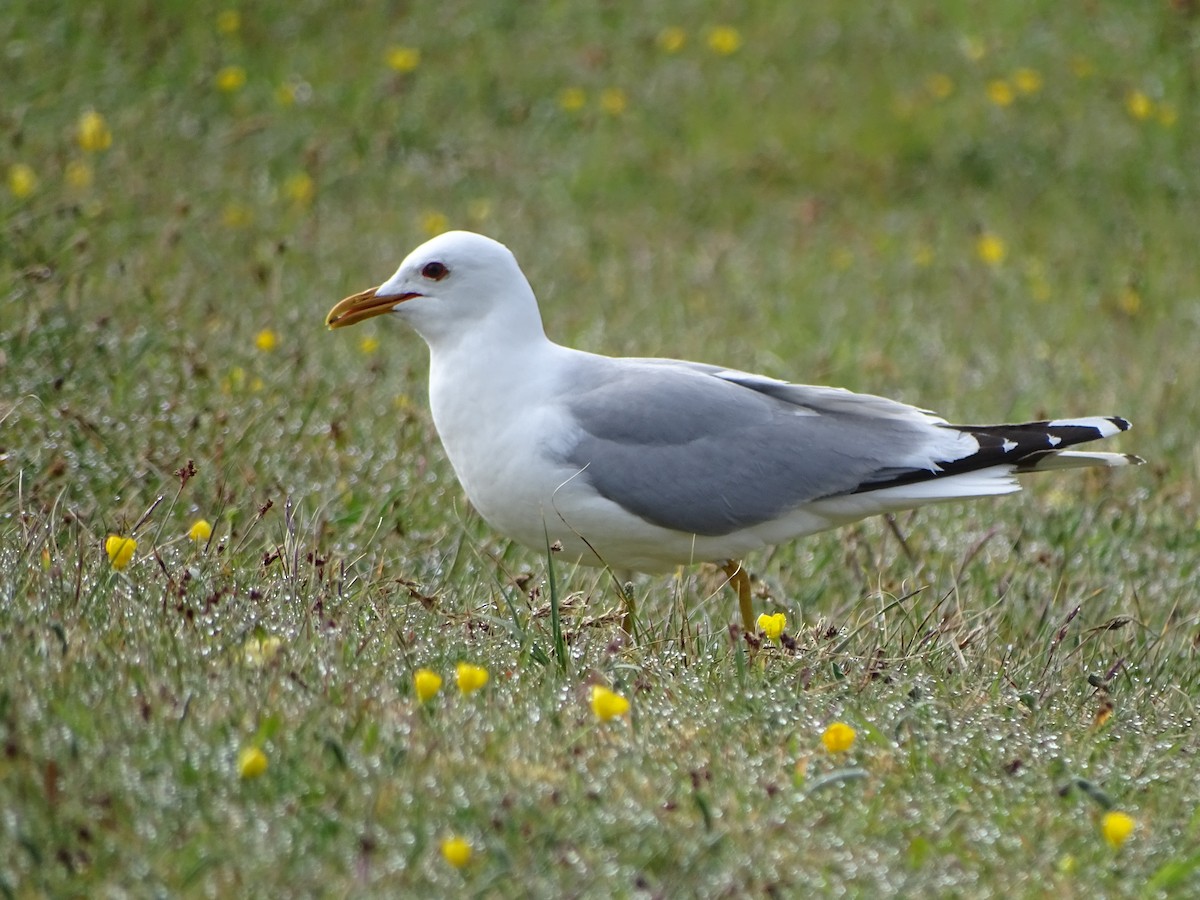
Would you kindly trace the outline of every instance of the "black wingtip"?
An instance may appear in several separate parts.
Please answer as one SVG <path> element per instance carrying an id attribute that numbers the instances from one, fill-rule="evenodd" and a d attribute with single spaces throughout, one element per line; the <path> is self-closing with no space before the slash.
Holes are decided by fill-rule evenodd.
<path id="1" fill-rule="evenodd" d="M 1107 419 L 1120 431 L 1127 431 L 1131 429 L 1132 425 L 1127 419 L 1117 416 L 1112 416 Z"/>

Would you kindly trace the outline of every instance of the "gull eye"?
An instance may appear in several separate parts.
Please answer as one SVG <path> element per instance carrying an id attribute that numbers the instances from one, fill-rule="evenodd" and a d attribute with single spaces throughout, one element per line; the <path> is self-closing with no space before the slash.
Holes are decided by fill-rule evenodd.
<path id="1" fill-rule="evenodd" d="M 440 281 L 450 274 L 449 269 L 441 262 L 434 261 L 426 264 L 421 271 L 422 276 L 431 280 Z"/>

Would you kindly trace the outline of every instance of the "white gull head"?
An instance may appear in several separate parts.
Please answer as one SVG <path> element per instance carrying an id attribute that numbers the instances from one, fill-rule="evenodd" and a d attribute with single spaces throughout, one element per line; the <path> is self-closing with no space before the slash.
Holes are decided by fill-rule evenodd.
<path id="1" fill-rule="evenodd" d="M 512 253 L 503 244 L 482 235 L 463 231 L 443 233 L 413 250 L 390 278 L 378 286 L 346 298 L 333 308 L 326 319 L 328 327 L 339 328 L 376 316 L 391 313 L 406 321 L 434 350 L 445 349 L 473 336 L 486 335 L 488 340 L 517 344 L 527 340 L 544 340 L 544 333 L 535 295 Z"/>

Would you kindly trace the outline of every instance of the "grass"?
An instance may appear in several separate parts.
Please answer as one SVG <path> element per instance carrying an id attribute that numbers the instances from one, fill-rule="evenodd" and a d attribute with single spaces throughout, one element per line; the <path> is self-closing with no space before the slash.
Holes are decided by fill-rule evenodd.
<path id="1" fill-rule="evenodd" d="M 4 191 L 0 198 L 0 643 L 0 893 L 11 897 L 135 895 L 719 895 L 1185 896 L 1200 887 L 1196 711 L 1198 661 L 1196 387 L 1200 380 L 1195 222 L 1200 220 L 1199 26 L 1189 4 L 777 3 L 738 17 L 685 1 L 634 7 L 467 3 L 338 9 L 317 2 L 244 4 L 236 31 L 221 33 L 215 12 L 179 2 L 71 9 L 18 0 L 0 24 Z M 683 356 L 900 397 L 966 420 L 1119 412 L 1137 423 L 1119 445 L 1151 460 L 1142 470 L 1037 479 L 1021 497 L 862 523 L 751 559 L 763 610 L 786 612 L 793 645 L 750 645 L 728 630 L 736 606 L 710 571 L 634 580 L 638 641 L 621 633 L 622 594 L 607 575 L 507 545 L 471 512 L 438 446 L 424 400 L 424 346 L 387 322 L 329 335 L 321 318 L 336 299 L 382 280 L 404 254 L 442 224 L 492 233 L 517 251 L 558 340 L 608 353 Z M 589 706 L 591 684 L 606 684 L 631 699 L 630 717 L 598 723 Z M 1119 850 L 1105 844 L 1098 821 L 1107 807 L 1133 815 L 1139 827 Z M 90 108 L 111 127 L 111 147 L 84 151 L 75 127 Z M 486 688 L 459 696 L 452 671 L 464 659 L 490 670 Z M 118 572 L 102 549 L 107 534 L 135 535 L 135 559 Z M 858 731 L 848 753 L 824 752 L 820 734 L 834 720 Z M 412 674 L 425 667 L 446 679 L 434 700 L 417 703 Z M 742 47 L 723 56 L 705 43 L 716 25 L 736 27 Z M 438 849 L 453 834 L 472 845 L 471 861 L 456 869 Z M 240 779 L 239 752 L 262 749 L 267 771 Z M 421 50 L 412 72 L 387 67 L 394 46 Z M 236 91 L 216 87 L 225 66 L 245 70 Z M 185 537 L 197 517 L 213 522 L 210 541 Z M 685 29 L 676 53 L 658 43 L 665 27 Z M 979 238 L 991 235 L 1004 258 L 982 261 Z M 1011 106 L 988 98 L 994 81 L 1010 86 Z M 583 90 L 582 109 L 561 108 L 566 88 Z M 622 112 L 600 104 L 615 88 Z"/>

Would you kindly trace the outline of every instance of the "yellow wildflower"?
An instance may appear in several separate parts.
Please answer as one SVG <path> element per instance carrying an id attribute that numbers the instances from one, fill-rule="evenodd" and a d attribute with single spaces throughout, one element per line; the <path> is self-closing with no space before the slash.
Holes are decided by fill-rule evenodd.
<path id="1" fill-rule="evenodd" d="M 227 93 L 233 93 L 241 89 L 245 84 L 247 78 L 245 69 L 237 65 L 231 65 L 221 68 L 215 77 L 214 82 L 218 90 Z"/>
<path id="2" fill-rule="evenodd" d="M 979 236 L 976 242 L 976 252 L 979 259 L 990 265 L 996 266 L 1003 262 L 1007 254 L 1007 249 L 1003 240 L 993 233 L 985 232 Z"/>
<path id="3" fill-rule="evenodd" d="M 567 87 L 560 92 L 558 98 L 558 103 L 561 109 L 568 112 L 576 112 L 582 109 L 586 103 L 586 94 L 582 88 L 576 87 Z"/>
<path id="4" fill-rule="evenodd" d="M 239 366 L 235 366 L 230 369 L 228 376 L 222 380 L 222 389 L 225 393 L 229 393 L 242 390 L 245 386 L 246 380 L 246 374 L 244 368 Z"/>
<path id="5" fill-rule="evenodd" d="M 1114 849 L 1120 848 L 1132 834 L 1136 827 L 1136 821 L 1126 813 L 1118 811 L 1109 811 L 1102 817 L 1100 825 L 1101 832 L 1106 842 Z"/>
<path id="6" fill-rule="evenodd" d="M 1012 87 L 1005 79 L 995 79 L 988 82 L 987 87 L 987 94 L 992 103 L 1001 107 L 1008 107 L 1015 101 L 1015 95 Z"/>
<path id="7" fill-rule="evenodd" d="M 44 547 L 41 551 L 41 566 L 44 572 L 50 570 L 52 563 L 52 557 L 49 548 Z"/>
<path id="8" fill-rule="evenodd" d="M 925 83 L 927 91 L 935 98 L 940 100 L 948 98 L 954 92 L 954 82 L 949 76 L 943 73 L 935 73 L 927 77 Z"/>
<path id="9" fill-rule="evenodd" d="M 707 44 L 712 51 L 720 55 L 727 56 L 736 53 L 742 45 L 742 36 L 738 30 L 730 26 L 719 26 L 710 29 L 707 35 Z"/>
<path id="10" fill-rule="evenodd" d="M 296 84 L 291 81 L 285 81 L 278 86 L 275 91 L 275 97 L 276 101 L 281 107 L 288 108 L 294 105 L 296 100 Z"/>
<path id="11" fill-rule="evenodd" d="M 1154 113 L 1154 103 L 1144 92 L 1134 89 L 1127 93 L 1125 100 L 1126 109 L 1133 118 L 1140 121 L 1147 119 Z"/>
<path id="12" fill-rule="evenodd" d="M 1017 69 L 1012 75 L 1013 83 L 1017 86 L 1017 90 L 1023 94 L 1035 94 L 1042 89 L 1042 77 L 1040 73 L 1034 69 Z"/>
<path id="13" fill-rule="evenodd" d="M 315 194 L 315 182 L 311 176 L 303 172 L 297 172 L 287 178 L 284 184 L 284 193 L 293 203 L 299 206 L 307 206 L 311 204 Z"/>
<path id="14" fill-rule="evenodd" d="M 1142 311 L 1142 297 L 1135 287 L 1131 286 L 1126 286 L 1118 297 L 1118 303 L 1123 313 L 1131 317 L 1137 316 Z"/>
<path id="15" fill-rule="evenodd" d="M 443 858 L 453 867 L 460 868 L 468 864 L 472 856 L 473 851 L 469 842 L 465 839 L 456 835 L 443 840 L 440 847 Z"/>
<path id="16" fill-rule="evenodd" d="M 194 521 L 187 534 L 188 538 L 195 542 L 204 542 L 208 541 L 212 533 L 212 528 L 210 523 L 206 520 L 201 518 Z"/>
<path id="17" fill-rule="evenodd" d="M 276 334 L 270 329 L 263 329 L 256 334 L 255 339 L 255 344 L 258 349 L 264 352 L 269 352 L 274 350 L 278 344 L 278 339 Z"/>
<path id="18" fill-rule="evenodd" d="M 424 703 L 433 698 L 438 692 L 442 685 L 442 678 L 430 670 L 421 667 L 414 674 L 414 686 L 419 703 Z"/>
<path id="19" fill-rule="evenodd" d="M 854 743 L 857 735 L 854 728 L 844 722 L 834 722 L 826 728 L 821 737 L 822 743 L 828 753 L 840 753 L 848 751 Z"/>
<path id="20" fill-rule="evenodd" d="M 65 168 L 64 177 L 69 186 L 78 190 L 85 190 L 92 185 L 94 176 L 92 166 L 84 160 L 72 160 Z"/>
<path id="21" fill-rule="evenodd" d="M 370 355 L 374 353 L 379 349 L 380 343 L 378 339 L 369 335 L 363 337 L 359 344 L 360 351 L 365 355 Z"/>
<path id="22" fill-rule="evenodd" d="M 17 163 L 10 166 L 8 173 L 8 187 L 13 196 L 19 199 L 26 198 L 36 190 L 38 185 L 38 178 L 32 167 L 23 163 Z"/>
<path id="23" fill-rule="evenodd" d="M 265 637 L 252 637 L 246 641 L 243 647 L 243 657 L 246 664 L 254 668 L 262 668 L 271 662 L 278 654 L 282 646 L 282 640 L 274 635 Z"/>
<path id="24" fill-rule="evenodd" d="M 622 114 L 625 110 L 627 106 L 627 97 L 623 89 L 615 88 L 608 88 L 601 92 L 600 99 L 600 107 L 605 113 L 615 116 Z"/>
<path id="25" fill-rule="evenodd" d="M 122 570 L 126 568 L 132 559 L 137 547 L 137 543 L 135 539 L 114 534 L 110 534 L 105 541 L 105 550 L 113 569 Z"/>
<path id="26" fill-rule="evenodd" d="M 630 706 L 629 701 L 624 697 L 601 685 L 594 685 L 591 694 L 591 706 L 594 713 L 601 721 L 607 721 L 613 718 L 625 715 L 628 711 Z"/>
<path id="27" fill-rule="evenodd" d="M 420 64 L 421 58 L 420 49 L 404 46 L 394 46 L 387 51 L 387 63 L 390 68 L 401 73 L 413 72 Z"/>
<path id="28" fill-rule="evenodd" d="M 220 12 L 217 17 L 216 22 L 216 27 L 218 32 L 224 35 L 231 35 L 235 34 L 240 30 L 241 22 L 240 12 L 231 8 Z"/>
<path id="29" fill-rule="evenodd" d="M 224 226 L 231 229 L 239 229 L 247 227 L 253 222 L 254 216 L 253 210 L 243 203 L 233 202 L 226 205 L 222 210 L 221 219 Z"/>
<path id="30" fill-rule="evenodd" d="M 436 236 L 444 232 L 448 229 L 449 223 L 448 217 L 439 211 L 427 211 L 422 215 L 420 224 L 423 232 L 430 237 Z"/>
<path id="31" fill-rule="evenodd" d="M 656 41 L 660 49 L 667 53 L 671 54 L 676 53 L 683 48 L 686 42 L 686 33 L 682 28 L 671 26 L 661 30 L 657 36 Z"/>
<path id="32" fill-rule="evenodd" d="M 464 662 L 459 662 L 456 667 L 456 683 L 461 693 L 468 694 L 475 692 L 486 685 L 489 678 L 489 674 L 486 668 Z"/>
<path id="33" fill-rule="evenodd" d="M 237 764 L 239 777 L 243 779 L 252 779 L 261 776 L 268 769 L 268 759 L 264 752 L 258 747 L 246 747 L 239 752 Z"/>
<path id="34" fill-rule="evenodd" d="M 91 153 L 107 150 L 112 145 L 112 133 L 106 121 L 102 115 L 94 110 L 88 110 L 81 115 L 77 127 L 77 141 L 82 150 Z"/>
<path id="35" fill-rule="evenodd" d="M 765 634 L 770 640 L 778 642 L 786 627 L 786 615 L 782 612 L 771 615 L 761 614 L 758 618 L 756 624 L 757 629 Z"/>

